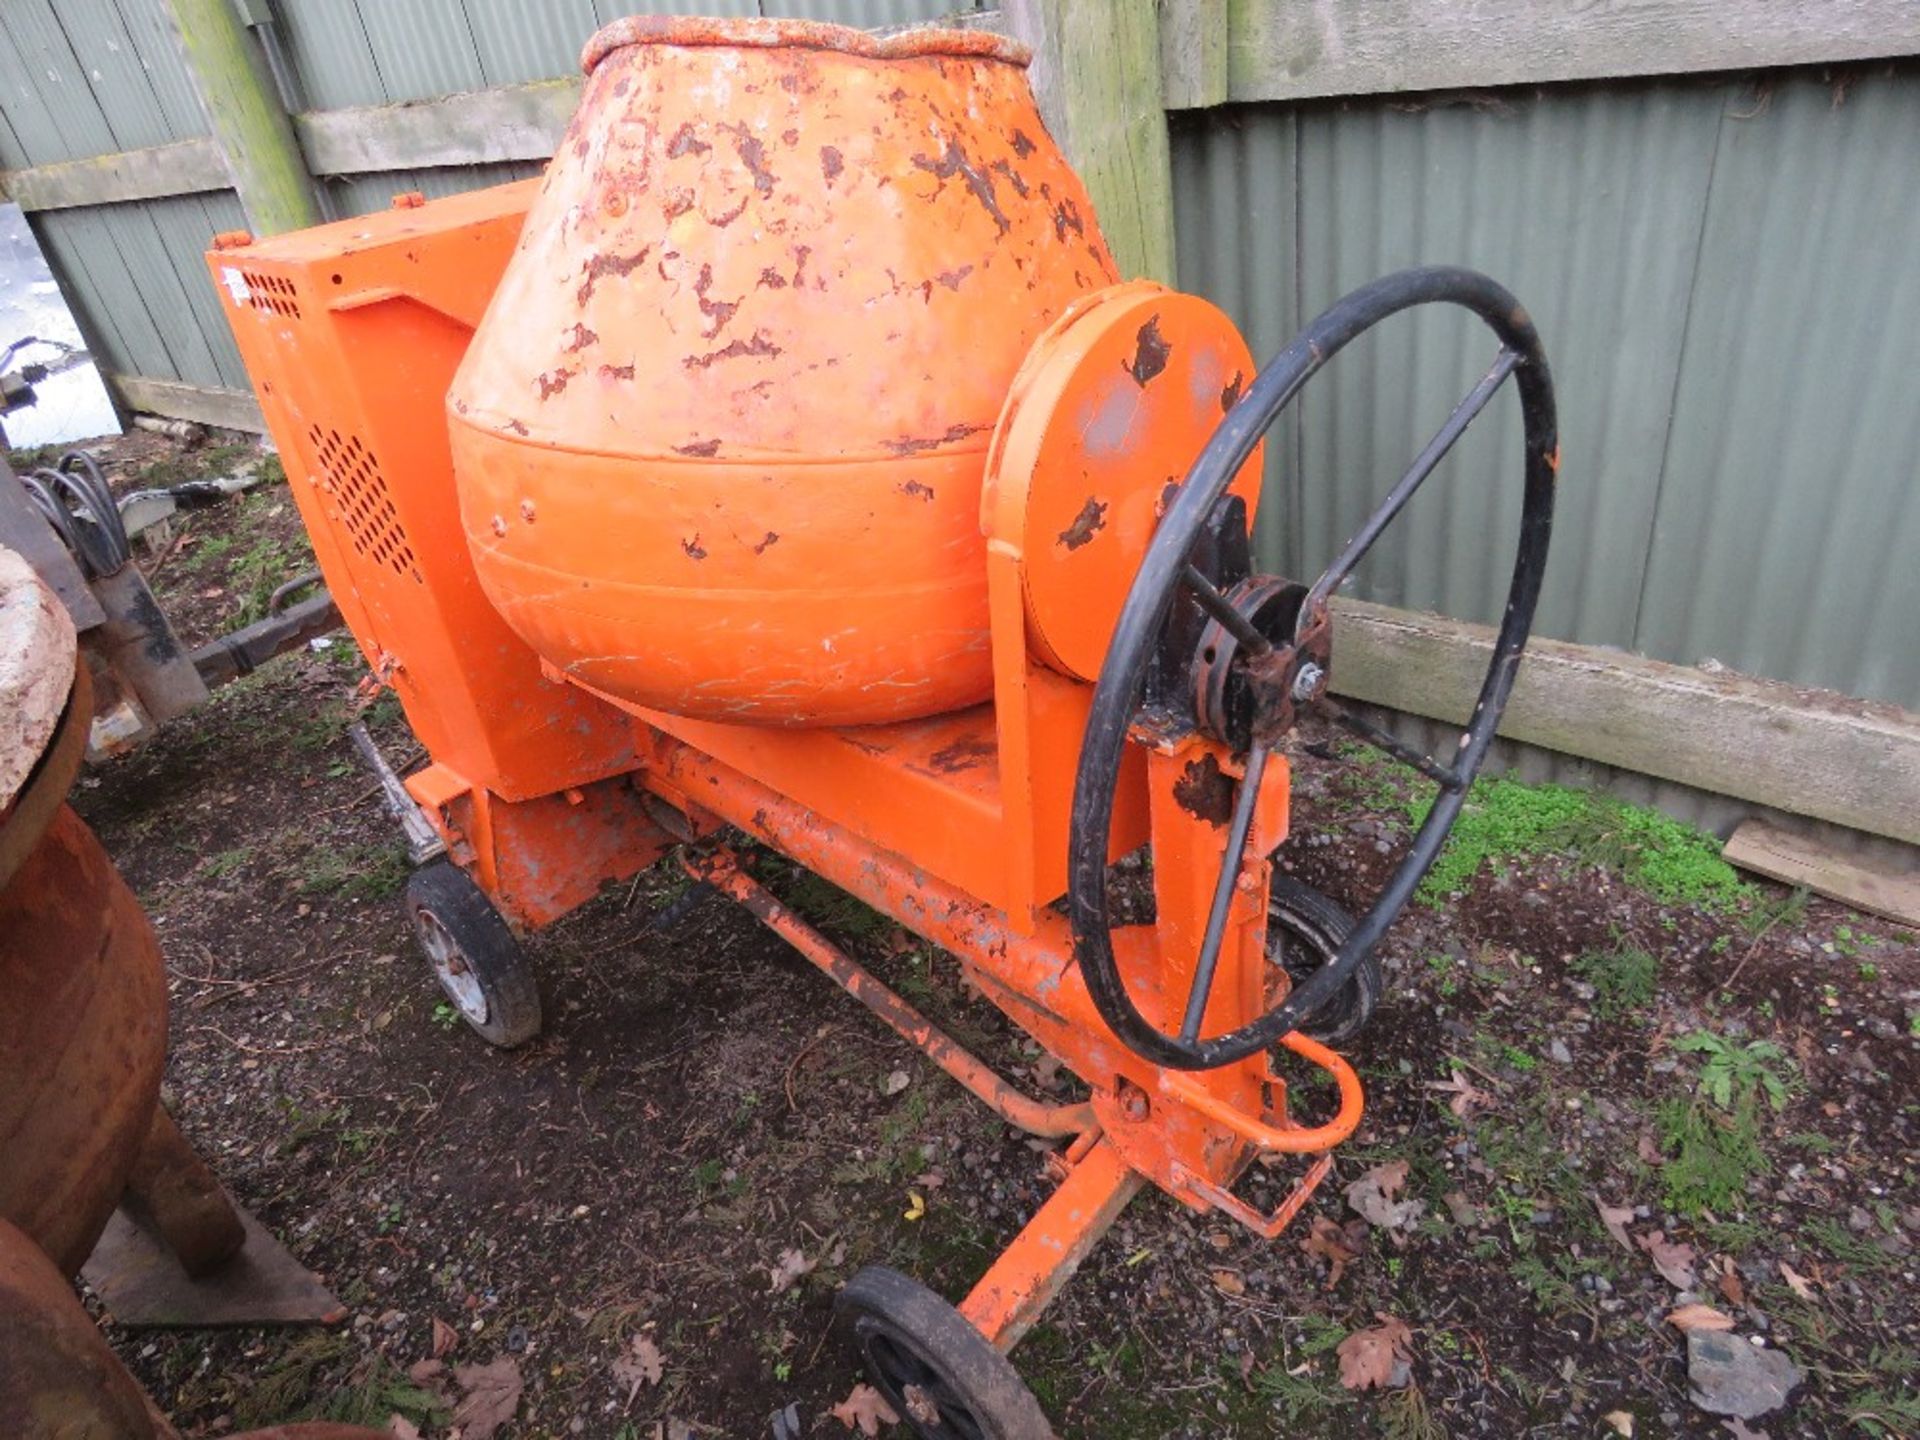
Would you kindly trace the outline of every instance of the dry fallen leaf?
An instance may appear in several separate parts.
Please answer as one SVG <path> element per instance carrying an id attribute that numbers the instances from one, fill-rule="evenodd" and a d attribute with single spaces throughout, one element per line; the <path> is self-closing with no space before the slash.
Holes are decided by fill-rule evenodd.
<path id="1" fill-rule="evenodd" d="M 1602 1419 L 1616 1434 L 1630 1440 L 1634 1434 L 1635 1420 L 1631 1412 L 1617 1410 L 1604 1414 Z"/>
<path id="2" fill-rule="evenodd" d="M 463 1440 L 488 1440 L 515 1414 L 521 1395 L 523 1383 L 518 1364 L 510 1357 L 503 1356 L 485 1365 L 467 1365 L 454 1368 L 454 1380 L 465 1393 L 455 1410 L 450 1424 L 459 1429 Z"/>
<path id="3" fill-rule="evenodd" d="M 1815 1293 L 1809 1280 L 1782 1260 L 1778 1262 L 1778 1267 L 1785 1282 L 1796 1296 L 1804 1300 L 1811 1301 L 1815 1299 Z"/>
<path id="4" fill-rule="evenodd" d="M 1451 1080 L 1425 1082 L 1424 1089 L 1451 1094 L 1448 1106 L 1454 1117 L 1467 1119 L 1475 1108 L 1491 1108 L 1496 1102 L 1495 1096 L 1469 1082 L 1459 1068 L 1451 1070 Z"/>
<path id="5" fill-rule="evenodd" d="M 1608 1206 L 1595 1194 L 1590 1196 L 1601 1220 L 1609 1235 L 1623 1248 L 1631 1252 L 1634 1247 L 1626 1227 L 1635 1214 L 1631 1206 Z"/>
<path id="6" fill-rule="evenodd" d="M 908 1196 L 908 1207 L 903 1213 L 903 1218 L 909 1221 L 917 1221 L 924 1217 L 927 1208 L 925 1198 L 917 1192 L 909 1191 Z"/>
<path id="7" fill-rule="evenodd" d="M 1691 1245 L 1666 1240 L 1663 1231 L 1657 1230 L 1637 1239 L 1637 1243 L 1648 1255 L 1658 1272 L 1676 1288 L 1682 1290 L 1692 1289 L 1697 1282 L 1694 1267 L 1695 1251 Z"/>
<path id="8" fill-rule="evenodd" d="M 387 1422 L 386 1433 L 394 1440 L 422 1440 L 421 1433 L 417 1425 L 398 1412 L 390 1416 Z"/>
<path id="9" fill-rule="evenodd" d="M 1369 1222 L 1384 1228 L 1394 1228 L 1411 1224 L 1426 1208 L 1424 1200 L 1396 1200 L 1392 1197 L 1404 1186 L 1409 1170 L 1408 1161 L 1393 1161 L 1374 1167 L 1346 1186 L 1345 1193 L 1352 1208 Z"/>
<path id="10" fill-rule="evenodd" d="M 1396 1367 L 1411 1360 L 1411 1331 L 1403 1322 L 1391 1316 L 1376 1314 L 1381 1325 L 1352 1332 L 1337 1347 L 1341 1384 L 1348 1389 L 1386 1388 L 1393 1384 Z"/>
<path id="11" fill-rule="evenodd" d="M 791 1288 L 802 1277 L 815 1269 L 818 1261 L 808 1259 L 798 1248 L 789 1248 L 782 1251 L 777 1263 L 769 1269 L 771 1281 L 769 1294 L 780 1294 Z"/>
<path id="12" fill-rule="evenodd" d="M 1234 1269 L 1218 1268 L 1211 1271 L 1213 1284 L 1223 1294 L 1234 1297 L 1243 1296 L 1246 1292 L 1246 1286 L 1242 1277 Z"/>
<path id="13" fill-rule="evenodd" d="M 1360 1257 L 1364 1238 L 1364 1222 L 1354 1221 L 1344 1228 L 1322 1215 L 1313 1218 L 1309 1233 L 1299 1242 L 1303 1253 L 1325 1259 L 1329 1268 L 1327 1289 L 1337 1286 L 1347 1266 Z"/>
<path id="14" fill-rule="evenodd" d="M 1483 1218 L 1480 1209 L 1462 1191 L 1454 1190 L 1447 1193 L 1442 1197 L 1455 1224 L 1468 1228 L 1478 1226 Z"/>
<path id="15" fill-rule="evenodd" d="M 1741 1306 L 1746 1303 L 1743 1280 L 1731 1260 L 1722 1256 L 1721 1267 L 1716 1283 L 1722 1297 L 1730 1304 Z"/>
<path id="16" fill-rule="evenodd" d="M 882 1425 L 900 1424 L 900 1418 L 875 1387 L 862 1383 L 855 1385 L 846 1399 L 828 1412 L 850 1429 L 857 1429 L 865 1436 L 878 1437 Z"/>
<path id="17" fill-rule="evenodd" d="M 437 1359 L 443 1357 L 455 1348 L 458 1342 L 458 1335 L 452 1326 L 434 1316 L 431 1321 L 431 1356 Z"/>
<path id="18" fill-rule="evenodd" d="M 664 1359 L 654 1340 L 647 1334 L 642 1333 L 632 1336 L 628 1351 L 615 1359 L 609 1368 L 616 1383 L 626 1390 L 626 1400 L 629 1405 L 642 1387 L 659 1384 L 664 1374 Z"/>
<path id="19" fill-rule="evenodd" d="M 1696 1303 L 1678 1307 L 1666 1316 L 1667 1322 L 1683 1333 L 1690 1333 L 1697 1330 L 1708 1331 L 1732 1330 L 1734 1322 L 1729 1316 L 1711 1306 Z"/>

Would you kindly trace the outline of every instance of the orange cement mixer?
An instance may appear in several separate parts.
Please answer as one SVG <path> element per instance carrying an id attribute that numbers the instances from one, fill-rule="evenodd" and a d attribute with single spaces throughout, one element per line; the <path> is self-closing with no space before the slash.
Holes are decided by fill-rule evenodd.
<path id="1" fill-rule="evenodd" d="M 584 102 L 543 181 L 499 187 L 264 241 L 231 236 L 208 257 L 329 584 L 376 677 L 395 689 L 432 763 L 385 783 L 420 864 L 407 894 L 422 946 L 451 1004 L 492 1044 L 529 1041 L 543 1023 L 539 986 L 518 940 L 676 847 L 703 889 L 735 898 L 1009 1123 L 1051 1140 L 1056 1189 L 957 1308 L 883 1266 L 856 1274 L 836 1305 L 876 1387 L 922 1437 L 1038 1438 L 1049 1422 L 1005 1358 L 1142 1183 L 1273 1238 L 1300 1212 L 1362 1116 L 1360 1082 L 1330 1045 L 1357 1036 L 1382 988 L 1374 948 L 1432 863 L 1489 748 L 1525 646 L 1544 570 L 1558 456 L 1552 389 L 1539 336 L 1517 300 L 1483 275 L 1434 267 L 1388 276 L 1338 302 L 1259 372 L 1232 323 L 1206 300 L 1117 276 L 1084 194 L 1034 113 L 1020 46 L 976 32 L 917 30 L 884 38 L 800 21 L 620 21 L 587 44 Z M 1472 720 L 1445 761 L 1421 755 L 1329 697 L 1336 590 L 1509 379 L 1519 391 L 1526 496 L 1507 605 Z M 1265 433 L 1321 367 L 1386 317 L 1429 303 L 1465 308 L 1494 333 L 1492 362 L 1343 551 L 1310 582 L 1256 571 L 1250 538 Z M 973 986 L 1079 1078 L 1081 1097 L 1055 1104 L 1021 1093 L 758 884 L 739 836 L 785 855 L 954 955 Z M 1439 794 L 1376 899 L 1357 917 L 1275 866 L 1290 831 L 1289 747 L 1305 716 L 1340 724 L 1427 776 Z M 1256 1205 L 1242 1181 L 1256 1157 L 1298 1163 L 1278 1204 Z M 1327 1078 L 1331 1112 L 1305 1121 L 1289 1105 L 1289 1077 Z M 1137 894 L 1123 907 L 1113 864 L 1129 856 Z"/>

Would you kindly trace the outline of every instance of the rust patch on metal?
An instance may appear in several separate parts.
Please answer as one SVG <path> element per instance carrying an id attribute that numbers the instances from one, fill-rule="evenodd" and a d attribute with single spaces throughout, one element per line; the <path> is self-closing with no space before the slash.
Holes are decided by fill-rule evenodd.
<path id="1" fill-rule="evenodd" d="M 957 138 L 949 140 L 946 150 L 937 161 L 922 153 L 913 156 L 914 166 L 935 176 L 943 184 L 957 174 L 963 177 L 969 190 L 994 221 L 1000 233 L 1005 234 L 1011 229 L 1010 222 L 1000 207 L 991 178 L 971 163 Z"/>
<path id="2" fill-rule="evenodd" d="M 528 428 L 524 422 L 515 418 L 507 421 L 503 428 L 510 432 L 520 436 L 525 436 L 529 434 Z"/>
<path id="3" fill-rule="evenodd" d="M 1090 542 L 1096 533 L 1104 527 L 1108 504 L 1090 496 L 1071 524 L 1057 536 L 1059 543 L 1069 550 L 1076 550 Z"/>
<path id="4" fill-rule="evenodd" d="M 1136 352 L 1132 360 L 1124 366 L 1136 383 L 1143 388 L 1166 369 L 1172 348 L 1161 334 L 1156 313 L 1138 330 Z"/>
<path id="5" fill-rule="evenodd" d="M 761 541 L 752 546 L 753 552 L 757 555 L 763 554 L 769 548 L 778 542 L 781 538 L 777 532 L 769 530 Z"/>
<path id="6" fill-rule="evenodd" d="M 909 479 L 897 487 L 901 493 L 927 501 L 935 499 L 935 492 L 931 487 L 917 480 Z"/>
<path id="7" fill-rule="evenodd" d="M 668 157 L 678 159 L 690 153 L 701 154 L 710 152 L 711 146 L 696 135 L 692 123 L 688 122 L 683 124 L 675 133 L 666 151 Z"/>
<path id="8" fill-rule="evenodd" d="M 632 380 L 635 376 L 635 366 L 633 362 L 617 366 L 604 364 L 599 367 L 598 373 L 605 379 Z"/>
<path id="9" fill-rule="evenodd" d="M 650 244 L 629 255 L 615 255 L 601 254 L 590 257 L 583 265 L 583 281 L 576 293 L 576 304 L 585 305 L 590 299 L 600 279 L 610 276 L 623 278 L 644 263 L 652 250 Z"/>
<path id="10" fill-rule="evenodd" d="M 1236 371 L 1232 380 L 1222 389 L 1220 397 L 1220 407 L 1223 414 L 1231 411 L 1239 402 L 1244 392 L 1245 376 L 1243 371 Z"/>
<path id="11" fill-rule="evenodd" d="M 964 264 L 956 269 L 943 272 L 934 277 L 935 282 L 952 291 L 957 292 L 962 282 L 975 268 L 970 264 Z"/>
<path id="12" fill-rule="evenodd" d="M 716 338 L 738 309 L 738 302 L 715 301 L 708 298 L 708 292 L 712 284 L 712 269 L 710 264 L 703 264 L 694 287 L 699 309 L 709 322 L 709 326 L 703 332 L 703 338 Z"/>
<path id="13" fill-rule="evenodd" d="M 771 267 L 766 267 L 761 272 L 757 284 L 762 287 L 776 290 L 786 288 L 789 282 L 778 270 Z"/>
<path id="14" fill-rule="evenodd" d="M 544 401 L 554 395 L 564 391 L 574 372 L 562 368 L 549 372 L 544 372 L 538 376 L 540 399 Z"/>
<path id="15" fill-rule="evenodd" d="M 789 128 L 782 132 L 782 143 L 790 147 L 797 145 L 799 138 L 799 133 L 797 129 Z"/>
<path id="16" fill-rule="evenodd" d="M 990 169 L 1005 179 L 1018 195 L 1024 199 L 1029 195 L 1029 188 L 1025 181 L 1004 158 L 993 162 Z"/>
<path id="17" fill-rule="evenodd" d="M 923 438 L 905 438 L 886 442 L 886 448 L 896 455 L 912 455 L 935 449 L 943 445 L 952 444 L 992 428 L 988 423 L 955 423 L 942 436 Z"/>
<path id="18" fill-rule="evenodd" d="M 686 357 L 683 362 L 683 367 L 705 369 L 720 361 L 751 357 L 776 357 L 782 353 L 781 349 L 766 338 L 763 332 L 756 330 L 750 340 L 735 339 L 722 349 Z"/>
<path id="19" fill-rule="evenodd" d="M 1182 487 L 1182 483 L 1177 477 L 1169 477 L 1164 484 L 1156 506 L 1156 518 L 1161 518 L 1170 510 Z"/>
<path id="20" fill-rule="evenodd" d="M 712 458 L 717 452 L 722 442 L 716 438 L 673 447 L 675 453 L 696 458 Z"/>
<path id="21" fill-rule="evenodd" d="M 594 331 L 581 322 L 575 322 L 571 339 L 564 349 L 575 354 L 586 346 L 597 342 L 599 337 Z"/>
<path id="22" fill-rule="evenodd" d="M 1216 827 L 1224 827 L 1232 815 L 1236 784 L 1220 767 L 1215 757 L 1209 753 L 1187 764 L 1171 791 L 1176 803 L 1189 814 Z"/>
<path id="23" fill-rule="evenodd" d="M 776 179 L 765 163 L 765 149 L 763 144 L 756 136 L 740 131 L 736 133 L 735 148 L 742 162 L 747 168 L 752 178 L 756 191 L 763 196 L 771 195 Z"/>
<path id="24" fill-rule="evenodd" d="M 1025 159 L 1033 153 L 1036 147 L 1035 142 L 1020 129 L 1016 129 L 1013 133 L 1010 143 L 1016 155 L 1021 159 Z"/>
<path id="25" fill-rule="evenodd" d="M 830 185 L 844 170 L 844 161 L 841 151 L 835 146 L 828 145 L 821 147 L 819 151 L 823 178 Z"/>
<path id="26" fill-rule="evenodd" d="M 691 558 L 697 561 L 706 558 L 707 552 L 701 544 L 700 537 L 697 533 L 689 539 L 684 539 L 681 543 L 683 551 Z"/>
<path id="27" fill-rule="evenodd" d="M 974 768 L 996 756 L 998 747 L 993 740 L 975 736 L 966 736 L 934 752 L 929 758 L 929 763 L 935 771 L 943 775 L 952 775 Z"/>

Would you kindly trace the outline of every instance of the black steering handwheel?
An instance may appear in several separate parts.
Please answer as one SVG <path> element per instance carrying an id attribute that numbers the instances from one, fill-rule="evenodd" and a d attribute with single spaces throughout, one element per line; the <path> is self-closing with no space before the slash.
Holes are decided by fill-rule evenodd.
<path id="1" fill-rule="evenodd" d="M 1151 540 L 1118 619 L 1099 677 L 1082 744 L 1071 815 L 1068 906 L 1077 963 L 1097 1010 L 1122 1042 L 1151 1062 L 1186 1071 L 1224 1066 L 1274 1045 L 1333 998 L 1395 920 L 1438 854 L 1480 769 L 1510 694 L 1534 617 L 1547 556 L 1559 455 L 1554 398 L 1546 356 L 1529 315 L 1505 288 L 1473 270 L 1431 266 L 1399 272 L 1354 291 L 1318 317 L 1258 377 L 1212 435 Z M 1330 630 L 1329 599 L 1510 375 L 1518 385 L 1524 434 L 1524 498 L 1519 539 L 1505 611 L 1474 712 L 1451 765 L 1423 755 L 1326 699 Z M 1331 357 L 1375 324 L 1403 310 L 1433 302 L 1462 306 L 1482 318 L 1501 343 L 1493 363 L 1339 555 L 1309 588 L 1259 576 L 1219 587 L 1191 559 L 1223 495 L 1277 417 Z M 1441 792 L 1384 889 L 1331 961 L 1307 977 L 1274 1009 L 1231 1032 L 1204 1038 L 1200 1032 L 1267 756 L 1304 708 L 1316 708 L 1437 783 Z M 1207 621 L 1193 664 L 1193 726 L 1245 751 L 1246 759 L 1213 901 L 1180 1031 L 1168 1034 L 1141 1013 L 1119 973 L 1111 943 L 1107 854 L 1123 747 L 1139 713 L 1143 687 L 1162 650 L 1177 594 L 1184 588 Z"/>

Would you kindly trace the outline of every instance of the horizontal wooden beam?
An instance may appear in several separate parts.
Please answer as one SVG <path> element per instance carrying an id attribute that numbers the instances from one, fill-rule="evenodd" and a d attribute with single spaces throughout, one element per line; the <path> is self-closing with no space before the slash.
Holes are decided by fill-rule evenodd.
<path id="1" fill-rule="evenodd" d="M 1511 739 L 1901 841 L 1920 844 L 1920 712 L 1737 674 L 1679 666 L 1593 647 L 1537 639 L 1530 645 L 1499 733 Z M 1467 722 L 1494 640 L 1490 628 L 1354 602 L 1337 602 L 1332 673 L 1334 691 L 1366 702 L 1455 724 Z"/>
<path id="2" fill-rule="evenodd" d="M 1371 0 L 1229 0 L 1226 97 L 1233 101 L 1269 101 L 1516 85 L 1603 78 L 1754 69 L 1920 55 L 1920 6 L 1909 0 L 1599 0 L 1581 4 L 1515 0 L 1431 0 L 1389 4 Z M 1214 62 L 1204 46 L 1191 45 L 1192 15 L 1210 9 L 1218 0 L 1162 0 L 1163 52 L 1178 67 L 1165 81 L 1169 109 L 1219 102 L 1206 77 Z"/>
<path id="3" fill-rule="evenodd" d="M 210 138 L 202 137 L 159 146 L 4 172 L 0 177 L 6 195 L 28 212 L 133 201 L 232 188 L 233 181 L 218 147 Z"/>
<path id="4" fill-rule="evenodd" d="M 572 78 L 462 93 L 412 103 L 306 112 L 293 120 L 309 170 L 318 176 L 514 161 L 544 161 L 550 157 L 579 104 L 581 81 Z"/>
<path id="5" fill-rule="evenodd" d="M 234 430 L 265 434 L 266 426 L 256 397 L 250 392 L 200 386 L 149 377 L 112 374 L 105 376 L 107 384 L 127 409 Z"/>

